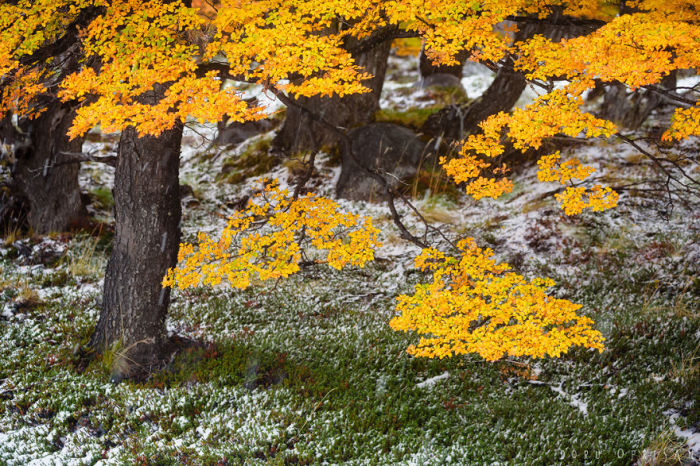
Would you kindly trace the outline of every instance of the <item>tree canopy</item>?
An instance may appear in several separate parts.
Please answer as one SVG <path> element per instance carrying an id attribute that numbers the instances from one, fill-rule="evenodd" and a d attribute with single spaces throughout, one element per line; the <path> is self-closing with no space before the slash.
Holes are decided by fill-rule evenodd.
<path id="1" fill-rule="evenodd" d="M 665 93 L 657 84 L 671 72 L 700 66 L 700 13 L 694 0 L 640 0 L 621 4 L 595 0 L 556 1 L 508 0 L 457 1 L 453 0 L 303 0 L 226 0 L 207 6 L 179 1 L 23 0 L 0 3 L 0 75 L 2 79 L 0 110 L 31 117 L 43 110 L 33 102 L 45 91 L 80 104 L 70 134 L 74 138 L 97 126 L 107 133 L 134 127 L 142 135 L 156 135 L 189 118 L 214 122 L 226 117 L 236 122 L 261 118 L 263 109 L 246 104 L 236 86 L 223 85 L 225 80 L 255 82 L 282 99 L 301 96 L 342 96 L 367 91 L 362 82 L 370 77 L 353 60 L 352 53 L 398 37 L 421 37 L 428 57 L 438 64 L 456 64 L 458 55 L 466 50 L 470 59 L 496 67 L 511 66 L 542 90 L 542 95 L 526 107 L 493 115 L 481 123 L 482 132 L 463 140 L 459 157 L 443 161 L 445 171 L 474 198 L 497 197 L 514 189 L 506 166 L 494 166 L 494 160 L 504 152 L 506 139 L 518 150 L 540 147 L 545 139 L 561 134 L 571 137 L 606 138 L 619 132 L 614 123 L 583 111 L 584 96 L 600 81 Z M 504 355 L 557 356 L 575 344 L 602 350 L 602 338 L 589 319 L 575 315 L 580 306 L 548 295 L 549 279 L 526 280 L 467 239 L 458 243 L 454 255 L 426 247 L 415 265 L 434 274 L 432 283 L 418 286 L 415 295 L 399 297 L 394 329 L 416 331 L 425 337 L 410 352 L 428 357 L 476 352 L 490 361 Z M 303 241 L 328 252 L 326 260 L 331 266 L 362 265 L 371 258 L 377 234 L 369 221 L 341 212 L 331 200 L 291 195 L 272 185 L 265 190 L 270 199 L 249 203 L 247 211 L 231 218 L 219 241 L 203 235 L 197 245 L 182 245 L 180 266 L 169 273 L 163 284 L 182 287 L 217 283 L 226 276 L 233 286 L 246 287 L 252 275 L 262 279 L 283 277 L 299 269 Z M 557 197 L 566 215 L 603 210 L 616 206 L 618 195 L 609 187 L 584 182 L 595 170 L 555 152 L 539 159 L 539 181 L 561 183 L 565 188 Z M 700 100 L 672 94 L 680 105 L 662 138 L 667 142 L 700 135 Z M 518 42 L 495 26 L 506 21 L 518 27 L 531 22 L 575 25 L 589 32 L 557 42 L 538 34 Z M 82 58 L 79 69 L 62 74 L 62 56 L 76 53 Z M 142 94 L 161 87 L 164 96 L 156 103 L 143 103 Z M 273 228 L 273 233 L 259 233 L 250 228 L 260 223 Z M 352 51 L 346 45 L 349 38 L 356 40 Z"/>

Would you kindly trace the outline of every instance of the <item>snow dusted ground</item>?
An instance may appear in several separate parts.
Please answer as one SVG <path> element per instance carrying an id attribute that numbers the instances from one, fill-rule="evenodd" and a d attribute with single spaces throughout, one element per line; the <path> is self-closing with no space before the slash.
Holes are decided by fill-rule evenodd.
<path id="1" fill-rule="evenodd" d="M 700 213 L 623 190 L 617 209 L 574 217 L 563 215 L 553 197 L 559 186 L 537 182 L 534 161 L 514 170 L 515 190 L 501 199 L 477 202 L 451 192 L 421 192 L 414 201 L 423 214 L 453 238 L 471 236 L 527 276 L 549 276 L 557 280 L 556 294 L 580 303 L 607 339 L 604 354 L 576 350 L 559 360 L 521 361 L 486 364 L 476 358 L 430 361 L 408 357 L 404 350 L 415 338 L 388 329 L 395 298 L 425 278 L 412 265 L 419 248 L 402 241 L 385 205 L 338 200 L 344 209 L 370 216 L 382 232 L 376 261 L 365 269 L 339 272 L 314 267 L 284 282 L 260 285 L 241 292 L 220 288 L 175 292 L 167 325 L 169 332 L 201 342 L 198 347 L 183 350 L 163 372 L 144 384 L 110 384 L 108 369 L 99 361 L 82 368 L 79 357 L 97 317 L 109 238 L 84 235 L 18 239 L 0 247 L 0 464 L 250 464 L 397 464 L 555 463 L 626 464 L 680 452 L 689 464 L 700 459 L 700 434 L 697 404 L 700 285 Z M 227 162 L 266 145 L 274 133 L 261 134 L 231 149 L 213 146 L 214 127 L 190 124 L 183 139 L 181 182 L 193 189 L 184 202 L 183 240 L 193 240 L 199 230 L 217 234 L 243 198 L 260 188 L 256 176 L 234 185 L 217 179 Z M 654 179 L 660 175 L 629 146 L 612 140 L 565 147 L 562 158 L 574 156 L 597 169 L 597 180 L 614 186 Z M 393 58 L 381 106 L 399 111 L 431 104 L 411 80 L 417 66 L 415 60 Z M 95 201 L 92 208 L 98 219 L 110 220 L 109 190 L 114 170 L 99 164 L 83 164 L 80 181 Z M 317 193 L 332 197 L 340 168 L 327 153 L 319 155 L 311 184 Z M 482 93 L 494 75 L 472 64 L 462 82 L 470 99 Z M 95 133 L 84 149 L 107 155 L 115 150 L 116 137 Z M 699 177 L 698 140 L 692 140 L 678 148 L 691 156 L 685 172 Z M 291 186 L 295 179 L 288 164 L 282 163 L 263 176 L 280 179 L 282 186 Z M 398 206 L 405 223 L 420 234 L 422 223 L 406 206 Z M 526 93 L 519 105 L 534 97 Z"/>

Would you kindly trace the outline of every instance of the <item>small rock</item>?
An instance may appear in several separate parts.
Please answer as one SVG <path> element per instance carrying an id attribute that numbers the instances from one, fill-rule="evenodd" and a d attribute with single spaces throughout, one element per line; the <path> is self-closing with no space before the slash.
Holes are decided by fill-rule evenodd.
<path id="1" fill-rule="evenodd" d="M 263 119 L 255 121 L 222 123 L 217 124 L 219 130 L 214 143 L 219 146 L 235 146 L 250 138 L 259 134 L 268 132 L 275 128 L 280 123 L 272 119 Z"/>
<path id="2" fill-rule="evenodd" d="M 417 83 L 420 88 L 424 89 L 432 87 L 456 88 L 462 90 L 466 95 L 466 92 L 459 78 L 451 74 L 443 73 L 436 73 L 424 77 Z"/>
<path id="3" fill-rule="evenodd" d="M 381 122 L 371 124 L 354 130 L 349 133 L 354 158 L 348 153 L 343 154 L 341 174 L 336 186 L 336 192 L 338 197 L 354 200 L 380 200 L 386 198 L 382 185 L 361 168 L 363 166 L 374 170 L 382 174 L 392 187 L 397 188 L 400 184 L 416 175 L 421 159 L 427 155 L 426 146 L 411 130 L 394 124 Z"/>

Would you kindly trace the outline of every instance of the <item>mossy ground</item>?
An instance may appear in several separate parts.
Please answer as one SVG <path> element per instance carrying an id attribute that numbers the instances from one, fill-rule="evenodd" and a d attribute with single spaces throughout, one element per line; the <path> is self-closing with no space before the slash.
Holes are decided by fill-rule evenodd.
<path id="1" fill-rule="evenodd" d="M 441 109 L 444 105 L 434 105 L 426 107 L 409 109 L 405 110 L 383 109 L 378 111 L 375 116 L 376 121 L 392 123 L 410 128 L 417 131 L 424 124 L 428 117 Z"/>
<path id="2" fill-rule="evenodd" d="M 38 300 L 18 307 L 18 295 L 9 284 L 0 291 L 0 305 L 5 309 L 0 324 L 0 415 L 4 421 L 0 434 L 0 464 L 20 464 L 52 454 L 55 461 L 164 464 L 315 464 L 321 462 L 363 464 L 481 464 L 485 463 L 550 464 L 631 464 L 650 445 L 670 451 L 684 446 L 671 432 L 665 411 L 680 411 L 684 427 L 698 422 L 696 361 L 700 326 L 697 283 L 683 289 L 664 289 L 663 279 L 654 285 L 655 270 L 618 274 L 643 253 L 672 256 L 674 248 L 658 246 L 658 237 L 637 245 L 581 227 L 579 240 L 609 251 L 604 257 L 580 263 L 580 272 L 589 278 L 581 286 L 545 263 L 540 266 L 561 280 L 560 293 L 581 302 L 605 335 L 607 349 L 603 353 L 575 350 L 558 360 L 484 362 L 473 357 L 438 360 L 415 359 L 404 352 L 414 337 L 393 332 L 388 326 L 396 293 L 409 292 L 422 275 L 409 271 L 391 287 L 376 286 L 394 273 L 390 261 L 379 261 L 363 270 L 332 272 L 323 268 L 309 269 L 287 281 L 238 292 L 201 289 L 175 295 L 168 328 L 197 342 L 177 354 L 168 367 L 144 383 L 111 384 L 103 360 L 81 368 L 78 348 L 85 345 L 95 323 L 100 293 L 99 275 L 61 280 L 66 264 L 30 269 L 4 259 L 1 278 L 6 285 L 26 272 Z M 447 376 L 426 387 L 419 383 L 447 372 Z M 86 245 L 86 238 L 76 238 L 69 247 Z M 91 254 L 105 254 L 97 247 Z"/>
<path id="3" fill-rule="evenodd" d="M 224 183 L 233 184 L 239 183 L 246 180 L 247 178 L 256 177 L 267 173 L 282 162 L 280 157 L 270 153 L 270 139 L 263 138 L 250 145 L 244 152 L 233 158 L 224 160 L 221 173 L 217 177 L 217 181 Z"/>
<path id="4" fill-rule="evenodd" d="M 201 288 L 175 293 L 166 327 L 186 343 L 163 370 L 144 383 L 110 382 L 111 353 L 86 362 L 84 350 L 99 314 L 103 271 L 110 247 L 111 235 L 31 239 L 14 233 L 0 248 L 0 464 L 466 464 L 664 464 L 693 461 L 677 429 L 697 432 L 699 423 L 700 259 L 697 213 L 677 210 L 670 221 L 660 220 L 650 208 L 636 206 L 627 195 L 615 211 L 570 218 L 560 213 L 549 187 L 536 183 L 535 168 L 517 173 L 515 191 L 499 201 L 472 202 L 448 189 L 435 189 L 438 172 L 424 170 L 413 191 L 418 207 L 452 236 L 473 236 L 526 276 L 549 276 L 559 283 L 553 293 L 584 305 L 581 312 L 593 318 L 606 339 L 604 353 L 575 349 L 559 359 L 520 359 L 488 363 L 473 357 L 433 360 L 411 358 L 404 350 L 417 336 L 393 332 L 388 325 L 397 295 L 410 292 L 424 277 L 411 267 L 416 251 L 401 241 L 385 206 L 342 201 L 343 207 L 374 217 L 386 246 L 366 269 L 337 272 L 311 267 L 285 281 L 256 285 L 244 291 Z M 254 189 L 252 179 L 270 171 L 266 137 L 257 138 L 240 151 L 199 159 L 191 145 L 183 162 L 183 181 L 192 186 L 199 202 L 184 210 L 183 239 L 192 240 L 199 229 L 217 233 L 227 215 Z M 599 145 L 579 154 L 583 163 L 608 164 L 622 153 L 619 147 Z M 336 170 L 328 160 L 318 165 L 318 193 L 331 196 Z M 393 115 L 396 121 L 416 125 L 434 108 Z M 105 171 L 85 165 L 81 181 L 105 184 Z M 289 182 L 299 161 L 276 166 L 271 174 Z M 91 189 L 96 209 L 108 209 L 111 201 L 107 191 Z M 400 205 L 401 216 L 419 234 L 423 224 Z M 215 180 L 224 165 L 233 178 Z M 626 167 L 622 176 L 631 178 L 633 170 Z"/>

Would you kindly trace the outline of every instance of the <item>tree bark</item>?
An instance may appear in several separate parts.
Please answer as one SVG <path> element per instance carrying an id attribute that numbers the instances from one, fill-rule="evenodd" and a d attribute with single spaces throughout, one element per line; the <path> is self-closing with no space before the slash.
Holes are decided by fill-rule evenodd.
<path id="1" fill-rule="evenodd" d="M 419 59 L 419 69 L 421 77 L 422 78 L 437 74 L 449 74 L 458 78 L 461 79 L 463 75 L 463 70 L 468 54 L 467 50 L 462 52 L 457 56 L 458 63 L 454 65 L 434 65 L 424 52 L 424 48 L 421 48 Z"/>
<path id="2" fill-rule="evenodd" d="M 507 56 L 491 84 L 481 96 L 469 103 L 448 106 L 428 118 L 421 129 L 424 134 L 434 138 L 453 140 L 460 140 L 471 134 L 479 131 L 479 123 L 492 115 L 502 111 L 510 111 L 516 103 L 527 85 L 524 73 L 513 70 L 513 60 Z M 518 30 L 512 36 L 513 42 L 522 41 L 536 34 L 543 34 L 550 39 L 557 42 L 563 38 L 585 33 L 585 29 L 562 25 L 555 25 L 536 22 L 528 23 L 518 24 Z"/>
<path id="3" fill-rule="evenodd" d="M 628 92 L 628 87 L 618 81 L 605 87 L 604 92 L 603 102 L 598 113 L 599 117 L 612 121 L 618 125 L 631 130 L 637 130 L 651 114 L 656 109 L 667 101 L 663 94 L 646 89 L 639 89 L 633 92 Z M 676 86 L 676 76 L 675 72 L 663 78 L 659 85 L 662 89 L 673 90 Z"/>
<path id="4" fill-rule="evenodd" d="M 310 98 L 302 97 L 296 100 L 300 105 L 320 115 L 327 121 L 336 126 L 349 129 L 367 124 L 374 121 L 374 116 L 379 108 L 379 102 L 387 68 L 387 62 L 391 46 L 391 41 L 385 41 L 369 51 L 354 56 L 356 63 L 362 67 L 374 77 L 364 83 L 371 91 L 363 94 L 349 95 L 342 97 L 321 97 L 315 96 Z M 288 107 L 284 123 L 272 144 L 278 148 L 290 153 L 312 150 L 318 147 L 335 145 L 338 141 L 338 135 L 327 128 L 317 123 L 310 121 L 302 111 L 293 107 Z M 347 46 L 350 50 L 355 44 L 348 42 Z"/>
<path id="5" fill-rule="evenodd" d="M 16 127 L 11 122 L 11 116 L 6 116 L 1 131 L 3 140 L 12 147 L 12 190 L 25 199 L 28 205 L 27 221 L 31 229 L 38 234 L 45 234 L 55 231 L 65 231 L 89 226 L 88 214 L 80 194 L 78 175 L 80 167 L 79 163 L 61 164 L 62 152 L 81 152 L 83 138 L 70 140 L 66 134 L 72 123 L 75 113 L 71 105 L 57 100 L 51 100 L 42 114 L 33 120 L 21 119 Z"/>
<path id="6" fill-rule="evenodd" d="M 524 90 L 527 84 L 523 74 L 512 70 L 512 60 L 508 58 L 505 65 L 498 71 L 494 80 L 482 95 L 475 100 L 467 104 L 451 105 L 430 116 L 421 128 L 421 132 L 431 137 L 453 140 L 460 140 L 468 135 L 478 131 L 478 124 L 490 116 L 501 111 L 508 111 L 513 107 Z"/>
<path id="7" fill-rule="evenodd" d="M 103 304 L 96 329 L 91 340 L 91 345 L 97 352 L 114 351 L 112 371 L 115 379 L 143 377 L 161 365 L 167 338 L 165 320 L 170 298 L 170 290 L 160 285 L 167 269 L 176 265 L 180 236 L 181 206 L 179 192 L 179 158 L 183 127 L 179 125 L 155 137 L 140 137 L 133 128 L 126 129 L 122 134 L 119 144 L 114 190 L 115 234 L 113 248 L 106 270 Z"/>

